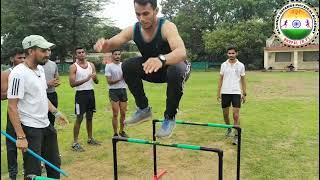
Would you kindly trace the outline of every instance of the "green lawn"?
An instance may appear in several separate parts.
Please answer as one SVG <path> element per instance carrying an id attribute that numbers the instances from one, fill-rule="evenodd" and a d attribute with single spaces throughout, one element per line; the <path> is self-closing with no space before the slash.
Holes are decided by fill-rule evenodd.
<path id="1" fill-rule="evenodd" d="M 255 180 L 260 179 L 319 179 L 319 82 L 319 74 L 315 72 L 296 72 L 292 73 L 282 72 L 247 72 L 248 88 L 247 103 L 243 105 L 240 113 L 241 125 L 243 129 L 241 168 L 241 179 Z M 66 114 L 71 122 L 67 128 L 58 130 L 59 136 L 59 144 L 62 157 L 62 168 L 70 174 L 70 178 L 62 179 L 113 179 L 112 145 L 111 140 L 112 132 L 110 107 L 108 102 L 105 78 L 100 74 L 100 84 L 95 87 L 97 112 L 94 116 L 94 134 L 97 139 L 103 142 L 103 146 L 91 147 L 86 144 L 85 121 L 81 127 L 80 140 L 86 150 L 84 153 L 76 153 L 71 150 L 73 123 L 75 119 L 74 113 L 74 90 L 70 87 L 66 76 L 62 76 L 62 85 L 58 88 L 59 102 L 59 109 Z M 183 120 L 201 122 L 223 123 L 221 108 L 216 99 L 216 92 L 218 76 L 218 72 L 193 72 L 185 87 L 185 91 L 177 118 Z M 158 147 L 158 163 L 159 169 L 165 169 L 170 172 L 162 179 L 182 180 L 195 179 L 200 180 L 217 179 L 217 155 L 211 153 L 176 149 L 165 147 Z M 181 143 L 220 148 L 224 150 L 224 179 L 235 179 L 236 165 L 236 147 L 231 145 L 232 139 L 224 137 L 225 129 L 221 129 L 181 125 L 177 125 L 174 135 L 170 139 L 161 141 L 167 143 Z M 152 163 L 152 146 L 146 145 L 130 144 L 119 142 L 118 159 L 119 179 L 152 179 L 153 168 Z M 145 83 L 145 90 L 149 98 L 149 102 L 153 109 L 154 118 L 162 118 L 165 107 L 165 98 L 166 84 L 161 85 Z M 131 137 L 151 140 L 152 130 L 151 121 L 126 130 Z M 5 144 L 4 138 L 1 136 L 1 178 L 7 179 L 7 168 Z M 6 119 L 6 102 L 1 102 L 1 129 L 5 129 Z M 131 115 L 135 108 L 134 100 L 130 94 L 127 117 Z"/>

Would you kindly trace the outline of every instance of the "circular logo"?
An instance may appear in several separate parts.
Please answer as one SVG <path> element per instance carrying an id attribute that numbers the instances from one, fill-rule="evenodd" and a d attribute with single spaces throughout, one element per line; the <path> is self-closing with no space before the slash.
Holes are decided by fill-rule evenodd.
<path id="1" fill-rule="evenodd" d="M 286 5 L 279 10 L 276 15 L 275 22 L 275 34 L 277 35 L 284 45 L 299 47 L 309 44 L 318 36 L 319 28 L 319 21 L 317 13 L 314 9 L 310 7 L 306 4 L 299 2 L 291 2 Z"/>

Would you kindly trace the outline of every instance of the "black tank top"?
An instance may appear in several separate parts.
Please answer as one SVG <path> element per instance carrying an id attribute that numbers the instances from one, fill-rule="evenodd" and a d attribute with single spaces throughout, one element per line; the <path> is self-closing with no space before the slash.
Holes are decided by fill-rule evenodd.
<path id="1" fill-rule="evenodd" d="M 159 18 L 158 21 L 158 27 L 153 39 L 152 40 L 152 41 L 148 43 L 144 41 L 141 30 L 141 26 L 139 22 L 136 23 L 134 27 L 134 35 L 133 39 L 137 46 L 139 50 L 143 57 L 144 61 L 151 57 L 157 57 L 161 54 L 167 54 L 171 52 L 171 49 L 168 42 L 164 40 L 163 39 L 161 33 L 161 28 L 165 21 L 165 19 L 161 18 Z"/>

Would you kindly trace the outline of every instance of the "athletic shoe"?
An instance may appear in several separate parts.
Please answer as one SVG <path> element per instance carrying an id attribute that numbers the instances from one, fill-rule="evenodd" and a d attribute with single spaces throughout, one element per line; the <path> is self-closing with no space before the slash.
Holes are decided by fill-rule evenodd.
<path id="1" fill-rule="evenodd" d="M 101 143 L 93 138 L 90 139 L 86 142 L 90 145 L 94 145 L 93 146 L 97 145 L 101 145 Z"/>
<path id="2" fill-rule="evenodd" d="M 113 137 L 117 137 L 120 136 L 116 133 L 114 133 Z"/>
<path id="3" fill-rule="evenodd" d="M 232 129 L 230 128 L 228 128 L 225 134 L 226 137 L 231 137 L 232 135 Z"/>
<path id="4" fill-rule="evenodd" d="M 9 177 L 9 180 L 17 180 L 16 176 L 11 176 L 13 177 Z M 23 175 L 24 175 L 24 174 L 23 173 Z"/>
<path id="5" fill-rule="evenodd" d="M 233 144 L 234 145 L 238 145 L 238 137 L 239 136 L 235 135 L 233 141 L 232 145 Z"/>
<path id="6" fill-rule="evenodd" d="M 169 138 L 171 136 L 176 125 L 175 119 L 165 119 L 162 124 L 161 128 L 159 129 L 155 135 L 156 137 L 161 138 Z"/>
<path id="7" fill-rule="evenodd" d="M 81 146 L 79 143 L 74 143 L 72 146 L 72 150 L 78 152 L 84 152 L 85 151 Z"/>
<path id="8" fill-rule="evenodd" d="M 124 132 L 126 131 L 123 131 L 118 134 L 122 137 L 129 138 L 129 136 Z"/>
<path id="9" fill-rule="evenodd" d="M 46 173 L 46 170 L 45 165 L 42 161 L 41 163 L 41 173 L 44 173 L 42 174 Z"/>
<path id="10" fill-rule="evenodd" d="M 151 108 L 152 107 L 148 107 L 144 109 L 139 109 L 138 107 L 137 111 L 134 114 L 129 120 L 125 120 L 124 123 L 126 125 L 130 126 L 139 124 L 148 120 L 150 120 L 149 117 L 150 119 L 152 115 Z"/>

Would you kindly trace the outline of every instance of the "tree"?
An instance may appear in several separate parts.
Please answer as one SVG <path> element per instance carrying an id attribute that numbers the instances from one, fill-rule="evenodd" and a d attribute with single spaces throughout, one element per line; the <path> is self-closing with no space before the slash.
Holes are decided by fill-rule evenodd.
<path id="1" fill-rule="evenodd" d="M 219 62 L 226 60 L 226 51 L 229 46 L 234 46 L 240 50 L 239 57 L 246 65 L 250 64 L 258 69 L 263 67 L 263 48 L 265 44 L 265 40 L 268 38 L 269 34 L 272 34 L 272 29 L 268 28 L 271 25 L 261 20 L 250 20 L 233 25 L 225 23 L 221 25 L 215 30 L 204 34 L 203 38 L 205 42 L 205 48 L 207 53 L 212 54 L 216 54 Z"/>
<path id="2" fill-rule="evenodd" d="M 1 0 L 1 36 L 3 39 L 3 49 L 2 56 L 7 53 L 10 48 L 17 46 L 21 46 L 21 42 L 24 37 L 31 34 L 38 34 L 44 36 L 47 40 L 52 42 L 57 45 L 53 52 L 63 60 L 76 46 L 83 46 L 91 50 L 97 38 L 99 38 L 101 34 L 95 32 L 99 32 L 109 26 L 104 23 L 109 19 L 102 19 L 95 16 L 102 8 L 107 1 L 101 0 L 71 0 L 67 1 L 63 0 L 48 1 L 44 0 Z"/>
<path id="3" fill-rule="evenodd" d="M 273 25 L 275 10 L 279 8 L 288 1 L 280 0 L 272 0 L 268 1 L 262 0 L 164 0 L 161 3 L 164 16 L 176 24 L 189 52 L 193 57 L 211 59 L 217 58 L 221 57 L 221 52 L 217 51 L 208 51 L 208 48 L 217 45 L 208 45 L 208 36 L 204 35 L 214 31 L 217 34 L 222 35 L 232 34 L 235 30 L 231 28 L 238 28 L 238 26 L 245 26 L 246 22 L 252 25 L 252 22 L 259 22 L 263 24 L 266 29 L 263 32 L 268 34 L 259 33 L 254 39 L 261 39 L 261 37 L 267 37 L 272 35 Z M 318 6 L 319 2 L 316 0 L 307 0 L 306 2 L 311 4 L 313 6 Z M 252 54 L 248 48 L 242 52 L 248 54 Z M 264 45 L 264 41 L 260 45 L 260 50 Z M 247 47 L 251 47 L 251 44 L 247 44 Z M 260 51 L 259 54 L 260 57 L 263 51 Z M 252 40 L 252 34 L 249 33 L 250 37 Z M 219 45 L 222 46 L 223 42 Z"/>

